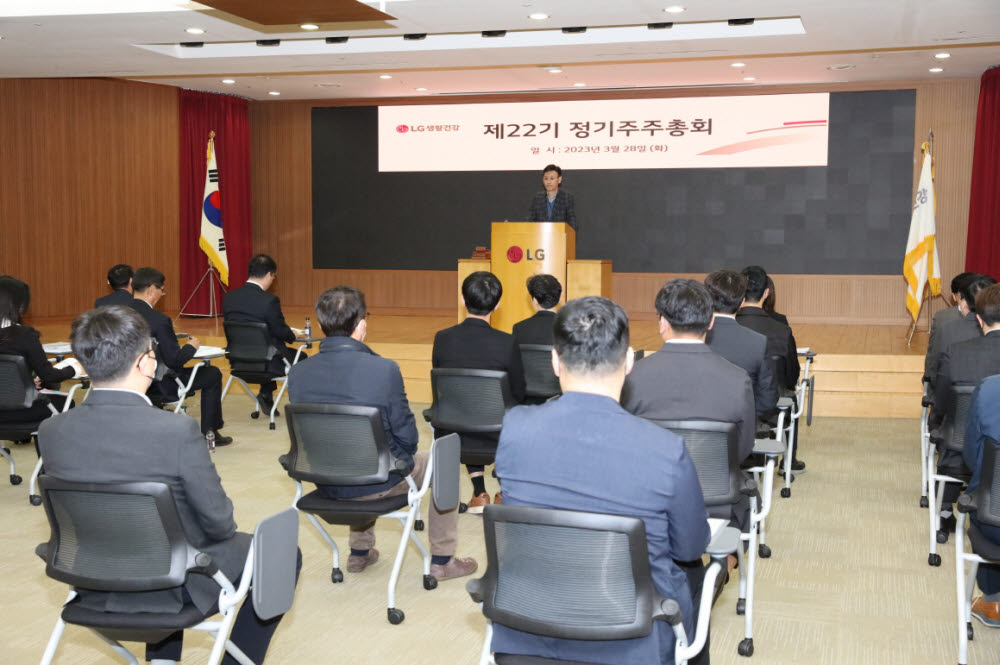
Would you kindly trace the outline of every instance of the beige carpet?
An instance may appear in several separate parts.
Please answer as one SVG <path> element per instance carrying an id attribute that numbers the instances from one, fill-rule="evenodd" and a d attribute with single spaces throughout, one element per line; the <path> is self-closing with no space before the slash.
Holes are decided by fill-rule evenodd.
<path id="1" fill-rule="evenodd" d="M 736 585 L 731 583 L 712 612 L 712 662 L 773 664 L 956 663 L 954 555 L 951 541 L 940 549 L 944 561 L 940 569 L 927 566 L 926 512 L 918 508 L 917 422 L 910 420 L 816 419 L 802 434 L 802 456 L 809 469 L 793 486 L 792 499 L 775 498 L 768 538 L 774 556 L 759 562 L 754 656 L 747 660 L 736 654 L 744 623 L 735 613 Z M 329 550 L 303 518 L 299 537 L 305 562 L 294 607 L 277 632 L 267 662 L 273 665 L 325 663 L 380 664 L 476 664 L 486 622 L 466 594 L 463 580 L 444 582 L 434 591 L 423 590 L 417 550 L 410 548 L 397 591 L 397 605 L 407 613 L 405 623 L 392 627 L 385 617 L 385 588 L 400 530 L 396 521 L 379 521 L 378 542 L 383 559 L 361 575 L 346 574 L 345 584 L 331 585 Z M 30 447 L 16 446 L 13 453 L 26 483 L 15 488 L 0 482 L 2 617 L 5 648 L 0 661 L 6 665 L 38 663 L 67 589 L 44 576 L 44 564 L 32 554 L 34 546 L 48 537 L 43 509 L 28 506 L 26 481 L 35 457 Z M 237 443 L 214 454 L 226 489 L 235 501 L 237 522 L 249 531 L 257 520 L 290 504 L 294 487 L 275 460 L 288 446 L 283 419 L 275 432 L 248 418 L 249 398 L 234 392 L 226 401 L 227 432 Z M 84 629 L 69 627 L 54 661 L 60 665 L 114 662 L 112 653 Z M 976 639 L 970 646 L 970 664 L 1000 664 L 1000 633 L 976 624 Z M 480 517 L 461 515 L 459 553 L 484 560 Z M 209 645 L 208 637 L 188 632 L 184 663 L 204 662 Z M 346 527 L 333 527 L 334 537 L 346 547 Z M 422 447 L 428 445 L 429 431 L 421 424 Z M 425 405 L 412 405 L 417 415 Z"/>

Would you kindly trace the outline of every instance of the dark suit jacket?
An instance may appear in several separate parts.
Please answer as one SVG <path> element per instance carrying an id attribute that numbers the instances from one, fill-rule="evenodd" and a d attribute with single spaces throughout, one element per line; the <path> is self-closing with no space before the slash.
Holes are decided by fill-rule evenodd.
<path id="1" fill-rule="evenodd" d="M 553 208 L 551 218 L 548 213 L 548 194 L 544 191 L 537 193 L 533 199 L 529 211 L 527 221 L 540 222 L 564 222 L 570 225 L 574 230 L 578 230 L 575 212 L 575 200 L 573 195 L 559 189 L 553 202 Z"/>
<path id="2" fill-rule="evenodd" d="M 790 390 L 794 389 L 799 377 L 800 369 L 798 360 L 796 343 L 790 327 L 782 324 L 772 317 L 763 308 L 746 306 L 737 311 L 736 318 L 738 323 L 765 336 L 767 340 L 766 357 L 780 356 L 785 359 L 785 375 L 778 378 L 781 387 Z"/>
<path id="3" fill-rule="evenodd" d="M 142 299 L 134 298 L 130 306 L 145 318 L 151 329 L 151 335 L 156 341 L 158 345 L 158 355 L 157 359 L 178 375 L 182 381 L 186 380 L 187 374 L 184 365 L 193 358 L 197 350 L 192 344 L 179 345 L 171 318 L 152 307 Z M 161 381 L 154 381 L 151 385 L 152 394 L 158 392 L 168 400 L 176 399 L 177 393 L 177 386 L 175 381 L 171 376 L 167 376 Z"/>
<path id="4" fill-rule="evenodd" d="M 782 324 L 790 327 L 786 316 L 780 313 L 776 312 L 769 312 L 769 315 L 777 321 Z"/>
<path id="5" fill-rule="evenodd" d="M 766 419 L 776 412 L 776 405 L 778 397 L 778 388 L 774 380 L 771 363 L 766 360 L 766 350 L 767 340 L 765 336 L 739 324 L 735 319 L 724 316 L 716 316 L 713 327 L 709 330 L 706 341 L 710 349 L 730 362 L 744 369 L 750 376 L 753 388 L 756 413 L 758 417 Z"/>
<path id="6" fill-rule="evenodd" d="M 94 303 L 94 308 L 105 306 L 113 306 L 118 305 L 129 306 L 133 300 L 133 296 L 128 290 L 122 289 L 117 289 L 112 292 L 104 296 L 97 298 Z"/>
<path id="7" fill-rule="evenodd" d="M 935 382 L 934 403 L 928 423 L 932 427 L 938 426 L 944 419 L 948 404 L 948 398 L 951 384 L 976 385 L 984 378 L 1000 373 L 1000 331 L 994 331 L 984 335 L 952 344 L 941 355 Z"/>
<path id="8" fill-rule="evenodd" d="M 275 364 L 270 368 L 277 374 L 284 374 L 284 366 L 282 356 L 289 357 L 289 351 L 285 343 L 295 342 L 295 334 L 286 323 L 281 310 L 280 299 L 256 284 L 248 281 L 241 286 L 226 293 L 223 300 L 223 313 L 226 321 L 265 322 L 272 337 L 272 343 L 283 355 L 275 357 Z"/>
<path id="9" fill-rule="evenodd" d="M 74 371 L 72 367 L 57 369 L 49 362 L 42 346 L 39 332 L 30 326 L 17 324 L 0 329 L 0 354 L 20 356 L 24 358 L 28 369 L 41 379 L 43 384 L 57 390 L 60 383 L 73 377 Z M 32 422 L 47 418 L 52 415 L 48 405 L 48 398 L 41 396 L 35 400 L 31 407 L 0 411 L 0 419 L 8 423 Z"/>
<path id="10" fill-rule="evenodd" d="M 531 317 L 514 324 L 512 331 L 516 344 L 549 345 L 553 345 L 553 328 L 555 316 L 555 312 L 550 310 L 542 310 L 537 312 Z"/>
<path id="11" fill-rule="evenodd" d="M 541 406 L 517 407 L 506 414 L 496 460 L 496 471 L 503 480 L 504 504 L 588 511 L 638 517 L 644 521 L 652 576 L 658 592 L 679 602 L 688 632 L 692 631 L 693 606 L 685 573 L 673 562 L 699 559 L 710 538 L 696 470 L 679 436 L 630 415 L 613 400 L 599 395 L 571 392 Z M 673 663 L 674 634 L 666 622 L 654 622 L 653 633 L 647 637 L 613 642 L 563 640 L 536 636 L 494 624 L 493 651 L 616 665 Z"/>
<path id="12" fill-rule="evenodd" d="M 754 400 L 750 379 L 746 371 L 713 352 L 706 344 L 666 343 L 656 353 L 645 357 L 636 363 L 632 371 L 626 378 L 622 393 L 621 404 L 630 413 L 652 420 L 681 420 L 702 419 L 735 423 L 738 431 L 740 460 L 745 460 L 752 452 L 755 434 Z"/>
<path id="13" fill-rule="evenodd" d="M 154 481 L 167 483 L 171 487 L 182 525 L 192 545 L 208 554 L 234 584 L 241 574 L 251 539 L 250 534 L 237 533 L 232 504 L 227 496 L 195 419 L 151 407 L 141 395 L 127 391 L 93 390 L 79 407 L 49 419 L 39 429 L 39 448 L 44 457 L 46 474 L 69 481 L 100 483 Z M 148 593 L 91 594 L 84 601 L 88 606 L 109 611 L 178 611 L 181 606 L 180 588 Z M 191 574 L 184 586 L 199 609 L 208 610 L 218 599 L 219 587 L 207 575 Z"/>
<path id="14" fill-rule="evenodd" d="M 968 419 L 968 428 L 965 435 L 963 455 L 965 463 L 972 473 L 966 493 L 973 495 L 980 482 L 982 469 L 983 447 L 987 437 L 1000 442 L 1000 411 L 997 407 L 1000 402 L 1000 376 L 991 376 L 984 379 L 974 391 Z M 989 526 L 990 532 L 987 536 L 1000 545 L 1000 530 Z"/>
<path id="15" fill-rule="evenodd" d="M 932 382 L 936 377 L 931 373 L 932 351 L 937 345 L 936 339 L 943 327 L 951 322 L 962 318 L 961 312 L 957 305 L 943 310 L 938 311 L 934 316 L 930 327 L 927 351 L 925 355 L 925 367 L 924 376 Z M 936 376 L 936 365 L 933 372 Z"/>
<path id="16" fill-rule="evenodd" d="M 933 348 L 929 348 L 929 364 L 925 361 L 925 372 L 931 383 L 936 393 L 936 381 L 939 374 L 939 365 L 942 354 L 953 344 L 982 336 L 982 332 L 975 314 L 970 312 L 963 317 L 945 323 L 940 329 L 939 333 L 935 335 Z"/>
<path id="17" fill-rule="evenodd" d="M 418 442 L 418 434 L 413 416 L 408 403 L 400 370 L 394 361 L 380 357 L 365 345 L 349 337 L 326 337 L 320 342 L 318 354 L 302 360 L 292 367 L 288 376 L 289 399 L 293 403 L 328 403 L 378 407 L 388 442 L 394 456 L 412 466 Z M 402 480 L 402 475 L 394 472 L 385 484 L 335 488 L 327 488 L 327 493 L 342 498 L 365 496 L 391 488 Z"/>

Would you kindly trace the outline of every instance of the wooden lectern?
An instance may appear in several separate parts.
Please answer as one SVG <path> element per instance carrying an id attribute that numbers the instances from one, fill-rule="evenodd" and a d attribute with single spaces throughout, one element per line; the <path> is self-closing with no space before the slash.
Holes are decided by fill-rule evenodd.
<path id="1" fill-rule="evenodd" d="M 533 315 L 531 299 L 526 289 L 526 281 L 531 275 L 546 273 L 555 276 L 564 287 L 562 301 L 566 298 L 567 261 L 575 259 L 576 231 L 567 224 L 560 222 L 494 222 L 492 226 L 491 243 L 491 270 L 500 280 L 503 287 L 503 295 L 499 307 L 491 319 L 491 326 L 509 333 L 514 324 Z"/>

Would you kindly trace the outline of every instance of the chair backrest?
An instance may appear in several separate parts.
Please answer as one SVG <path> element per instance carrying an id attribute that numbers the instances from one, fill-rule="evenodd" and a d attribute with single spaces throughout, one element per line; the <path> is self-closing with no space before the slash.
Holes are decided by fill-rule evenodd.
<path id="1" fill-rule="evenodd" d="M 701 486 L 706 507 L 736 503 L 740 495 L 741 475 L 739 468 L 737 431 L 734 423 L 705 420 L 652 420 L 655 424 L 672 431 L 684 439 L 685 446 L 694 464 Z"/>
<path id="2" fill-rule="evenodd" d="M 226 320 L 223 325 L 227 342 L 226 350 L 232 371 L 243 372 L 266 372 L 269 361 L 276 355 L 277 351 L 273 343 L 267 324 L 263 322 L 231 321 Z"/>
<path id="3" fill-rule="evenodd" d="M 37 397 L 38 393 L 24 357 L 18 355 L 0 354 L 0 410 L 10 410 L 30 407 Z"/>
<path id="4" fill-rule="evenodd" d="M 977 520 L 981 523 L 1000 528 L 1000 466 L 997 462 L 1000 455 L 1000 443 L 988 436 L 984 442 L 980 482 L 978 487 L 976 500 L 977 508 Z"/>
<path id="5" fill-rule="evenodd" d="M 290 404 L 285 410 L 291 446 L 288 457 L 288 474 L 294 479 L 329 485 L 352 486 L 381 483 L 387 481 L 389 472 L 395 468 L 396 461 L 391 454 L 379 410 L 375 407 L 332 404 Z"/>
<path id="6" fill-rule="evenodd" d="M 561 394 L 561 388 L 558 377 L 553 372 L 551 355 L 553 346 L 547 345 L 521 344 L 519 348 L 522 360 L 526 385 L 525 396 L 547 398 Z"/>
<path id="7" fill-rule="evenodd" d="M 439 368 L 431 370 L 431 382 L 433 399 L 432 410 L 433 415 L 431 423 L 434 428 L 461 433 L 496 433 L 501 431 L 503 416 L 508 409 L 515 405 L 510 389 L 507 373 L 501 371 L 473 369 L 448 369 Z"/>
<path id="8" fill-rule="evenodd" d="M 487 507 L 483 514 L 488 568 L 479 582 L 484 614 L 494 622 L 531 633 L 565 639 L 598 640 L 628 639 L 649 635 L 652 629 L 652 615 L 660 600 L 652 583 L 644 525 L 640 518 L 550 509 L 502 505 Z"/>
<path id="9" fill-rule="evenodd" d="M 267 620 L 285 613 L 291 608 L 295 591 L 299 518 L 295 508 L 288 508 L 260 521 L 255 528 L 253 539 L 254 549 L 254 558 L 252 588 L 252 597 L 255 613 L 261 620 Z"/>
<path id="10" fill-rule="evenodd" d="M 101 591 L 146 591 L 176 587 L 184 583 L 188 571 L 208 566 L 212 559 L 190 545 L 182 527 L 169 485 L 158 482 L 141 482 L 106 484 L 70 482 L 42 475 L 38 478 L 51 533 L 46 553 L 46 572 L 48 576 L 76 587 Z"/>
<path id="11" fill-rule="evenodd" d="M 943 433 L 944 447 L 951 451 L 962 452 L 964 445 L 964 441 L 972 395 L 975 385 L 952 384 L 949 393 L 948 403 L 946 409 L 946 416 L 943 426 Z"/>

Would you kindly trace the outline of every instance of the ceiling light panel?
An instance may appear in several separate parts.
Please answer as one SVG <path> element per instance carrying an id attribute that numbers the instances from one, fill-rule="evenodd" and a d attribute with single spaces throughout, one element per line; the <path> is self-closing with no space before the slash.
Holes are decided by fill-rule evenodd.
<path id="1" fill-rule="evenodd" d="M 190 11 L 183 6 L 188 3 L 177 0 L 46 0 L 42 2 L 38 0 L 3 0 L 0 4 L 0 17 L 20 17 L 122 14 L 160 12 Z"/>
<path id="2" fill-rule="evenodd" d="M 560 29 L 507 32 L 505 39 L 483 40 L 480 32 L 473 33 L 428 35 L 424 40 L 403 40 L 398 35 L 383 37 L 354 37 L 348 43 L 330 45 L 319 39 L 283 40 L 279 48 L 259 49 L 253 43 L 235 42 L 207 44 L 196 52 L 178 49 L 175 44 L 139 44 L 139 48 L 178 58 L 229 58 L 269 56 L 328 55 L 334 52 L 339 55 L 390 52 L 428 52 L 453 50 L 531 48 L 572 45 L 597 45 L 627 43 L 648 43 L 731 38 L 734 34 L 726 22 L 676 23 L 671 30 L 649 30 L 646 25 L 602 28 L 593 28 L 582 34 L 564 35 Z M 806 34 L 800 18 L 760 19 L 752 25 L 740 28 L 739 37 L 765 37 Z"/>

